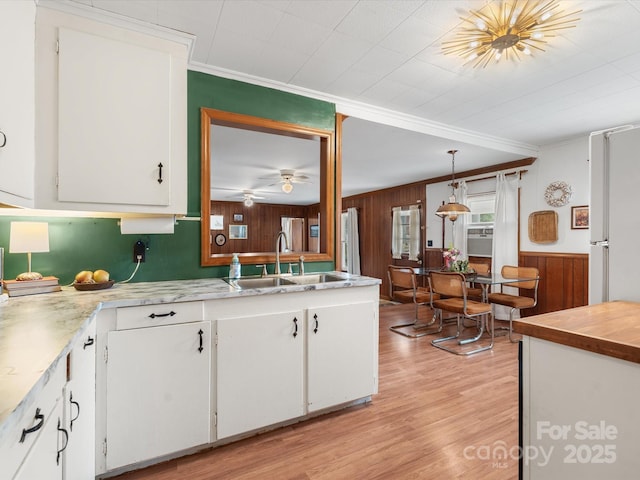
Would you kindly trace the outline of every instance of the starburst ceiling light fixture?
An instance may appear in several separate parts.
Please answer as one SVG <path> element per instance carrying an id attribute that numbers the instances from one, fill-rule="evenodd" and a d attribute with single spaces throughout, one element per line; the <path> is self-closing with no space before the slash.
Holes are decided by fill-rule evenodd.
<path id="1" fill-rule="evenodd" d="M 455 180 L 455 154 L 458 150 L 450 150 L 446 153 L 452 155 L 452 182 L 451 180 L 452 193 L 449 199 L 449 203 L 445 204 L 443 203 L 437 210 L 435 214 L 441 217 L 448 217 L 451 222 L 455 222 L 459 215 L 467 213 L 470 213 L 470 209 L 464 204 L 457 203 L 455 195 L 455 189 L 456 185 Z"/>
<path id="2" fill-rule="evenodd" d="M 564 29 L 573 28 L 580 19 L 577 15 L 583 10 L 566 13 L 560 9 L 557 0 L 544 1 L 532 0 L 511 0 L 487 5 L 478 11 L 471 10 L 468 18 L 460 17 L 466 24 L 457 31 L 455 39 L 442 43 L 443 54 L 454 54 L 468 59 L 465 63 L 472 62 L 474 68 L 478 66 L 486 67 L 492 60 L 497 62 L 503 57 L 507 60 L 520 60 L 522 55 L 531 55 L 532 50 L 545 51 L 542 47 L 547 43 L 547 39 L 556 36 L 556 32 Z"/>

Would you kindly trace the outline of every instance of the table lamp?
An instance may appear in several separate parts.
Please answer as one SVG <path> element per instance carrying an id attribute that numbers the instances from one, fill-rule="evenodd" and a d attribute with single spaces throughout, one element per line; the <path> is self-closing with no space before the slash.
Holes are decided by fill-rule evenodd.
<path id="1" fill-rule="evenodd" d="M 22 273 L 16 277 L 16 280 L 38 280 L 42 278 L 41 273 L 31 271 L 31 256 L 32 252 L 49 252 L 49 246 L 48 223 L 42 222 L 11 222 L 10 227 L 10 238 L 9 253 L 27 253 L 28 265 L 28 272 Z"/>

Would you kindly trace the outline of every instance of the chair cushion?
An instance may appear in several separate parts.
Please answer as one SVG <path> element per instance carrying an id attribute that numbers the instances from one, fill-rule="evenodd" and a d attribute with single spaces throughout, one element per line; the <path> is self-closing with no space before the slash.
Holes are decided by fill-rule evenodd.
<path id="1" fill-rule="evenodd" d="M 455 298 L 440 299 L 434 302 L 434 307 L 445 311 L 467 315 L 480 315 L 492 312 L 491 311 L 491 305 L 487 303 L 479 302 L 471 300 L 467 300 L 466 311 L 464 309 L 464 302 L 462 298 Z"/>
<path id="2" fill-rule="evenodd" d="M 400 290 L 393 293 L 394 298 L 401 302 L 405 303 L 409 303 L 413 302 L 413 290 Z M 416 294 L 416 301 L 419 303 L 429 303 L 431 299 L 429 289 L 421 287 L 417 289 Z"/>
<path id="3" fill-rule="evenodd" d="M 491 293 L 487 296 L 490 303 L 508 306 L 508 307 L 520 309 L 529 308 L 533 307 L 535 305 L 535 301 L 533 298 L 521 296 L 505 294 L 503 293 Z"/>

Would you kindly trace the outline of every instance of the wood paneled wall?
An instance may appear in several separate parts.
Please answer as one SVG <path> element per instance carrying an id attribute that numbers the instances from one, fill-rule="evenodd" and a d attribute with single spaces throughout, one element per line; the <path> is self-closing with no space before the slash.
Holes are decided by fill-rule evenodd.
<path id="1" fill-rule="evenodd" d="M 419 203 L 425 207 L 421 209 L 422 241 L 424 241 L 424 232 L 426 204 L 426 185 L 434 180 L 430 180 L 349 197 L 342 198 L 342 210 L 352 207 L 358 208 L 359 214 L 361 264 L 361 274 L 382 279 L 382 283 L 380 291 L 383 298 L 388 298 L 389 287 L 387 276 L 388 264 L 435 267 L 442 266 L 442 249 L 428 248 L 423 252 L 423 263 L 391 259 L 391 208 L 397 206 L 406 206 Z M 569 253 L 519 252 L 519 265 L 537 267 L 541 278 L 539 286 L 537 307 L 522 312 L 527 316 L 582 306 L 588 304 L 588 254 Z M 476 259 L 483 262 L 487 259 Z"/>
<path id="2" fill-rule="evenodd" d="M 528 316 L 587 305 L 588 301 L 588 254 L 566 253 L 520 252 L 519 257 L 519 265 L 529 267 L 536 267 L 539 271 L 540 277 L 537 307 L 523 312 L 523 316 Z"/>
<path id="3" fill-rule="evenodd" d="M 241 252 L 274 252 L 276 237 L 281 228 L 281 217 L 297 217 L 305 219 L 306 243 L 302 248 L 306 251 L 318 247 L 318 239 L 309 237 L 309 224 L 317 225 L 317 217 L 319 210 L 319 205 L 304 206 L 256 203 L 250 207 L 246 207 L 243 202 L 230 202 L 216 201 L 211 203 L 211 215 L 222 215 L 224 219 L 223 230 L 211 230 L 213 243 L 216 233 L 224 233 L 227 238 L 226 244 L 222 246 L 211 243 L 211 253 L 218 254 Z M 229 239 L 229 225 L 247 225 L 247 239 Z M 234 214 L 241 214 L 243 217 L 242 221 L 234 221 Z"/>
<path id="4" fill-rule="evenodd" d="M 421 263 L 404 260 L 393 261 L 391 254 L 392 216 L 392 208 L 398 206 L 407 206 L 417 204 L 424 206 L 426 202 L 426 182 L 381 190 L 342 199 L 342 210 L 352 207 L 358 208 L 361 264 L 361 271 L 363 275 L 379 278 L 383 281 L 380 292 L 382 296 L 388 296 L 389 289 L 387 275 L 388 265 L 393 264 L 419 267 Z M 424 239 L 425 213 L 425 208 L 421 208 L 422 239 Z"/>

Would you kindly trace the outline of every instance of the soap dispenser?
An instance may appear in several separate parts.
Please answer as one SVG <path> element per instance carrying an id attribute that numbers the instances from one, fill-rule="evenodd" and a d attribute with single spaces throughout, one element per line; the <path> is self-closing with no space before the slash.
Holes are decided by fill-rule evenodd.
<path id="1" fill-rule="evenodd" d="M 238 255 L 237 253 L 233 253 L 232 260 L 230 266 L 229 273 L 229 277 L 233 279 L 236 279 L 241 277 L 241 265 L 239 261 Z"/>

